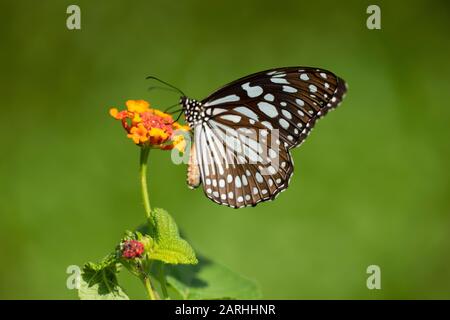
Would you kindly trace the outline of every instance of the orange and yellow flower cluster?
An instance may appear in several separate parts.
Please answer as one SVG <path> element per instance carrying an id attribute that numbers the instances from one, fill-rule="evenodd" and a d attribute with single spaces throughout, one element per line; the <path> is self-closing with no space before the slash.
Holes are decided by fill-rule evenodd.
<path id="1" fill-rule="evenodd" d="M 142 146 L 150 146 L 154 148 L 158 148 L 164 150 L 170 150 L 174 148 L 184 152 L 186 144 L 184 136 L 180 130 L 186 132 L 190 130 L 189 126 L 181 125 L 173 120 L 172 116 L 159 110 L 150 108 L 150 104 L 144 100 L 128 100 L 126 103 L 127 110 L 120 111 L 116 108 L 110 108 L 110 115 L 116 119 L 121 121 L 124 128 L 128 133 L 128 137 L 136 144 Z"/>

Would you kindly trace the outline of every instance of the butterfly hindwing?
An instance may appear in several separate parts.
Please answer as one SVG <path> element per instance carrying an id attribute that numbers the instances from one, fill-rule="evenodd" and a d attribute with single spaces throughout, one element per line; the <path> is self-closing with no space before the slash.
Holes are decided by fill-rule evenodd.
<path id="1" fill-rule="evenodd" d="M 289 152 L 283 145 L 280 150 L 275 156 L 280 162 L 276 164 L 270 159 L 270 153 L 260 157 L 248 142 L 251 138 L 237 134 L 240 146 L 224 143 L 220 133 L 220 129 L 212 130 L 206 122 L 203 129 L 195 127 L 195 141 L 198 161 L 205 193 L 214 202 L 236 208 L 255 205 L 262 201 L 273 199 L 278 193 L 286 188 L 293 171 L 292 163 Z M 234 134 L 228 131 L 229 136 Z"/>

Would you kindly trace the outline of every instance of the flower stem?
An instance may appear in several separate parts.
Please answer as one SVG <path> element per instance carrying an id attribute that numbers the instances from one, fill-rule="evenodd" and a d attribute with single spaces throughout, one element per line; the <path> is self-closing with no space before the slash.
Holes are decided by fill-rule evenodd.
<path id="1" fill-rule="evenodd" d="M 140 172 L 141 188 L 144 207 L 147 219 L 150 221 L 151 215 L 151 209 L 149 197 L 148 193 L 147 180 L 147 165 L 150 148 L 145 146 L 141 146 L 140 163 Z"/>
<path id="2" fill-rule="evenodd" d="M 150 300 L 156 300 L 156 297 L 151 285 L 150 278 L 149 276 L 145 276 L 143 279 L 144 284 L 148 295 Z"/>
<path id="3" fill-rule="evenodd" d="M 165 300 L 166 299 L 168 298 L 167 286 L 165 274 L 164 269 L 164 264 L 161 263 L 159 266 L 159 279 L 158 279 L 161 285 L 162 292 Z"/>
<path id="4" fill-rule="evenodd" d="M 142 197 L 146 216 L 149 223 L 151 224 L 151 209 L 149 197 L 148 193 L 147 176 L 147 166 L 150 149 L 148 146 L 142 146 L 140 156 L 140 177 Z M 155 292 L 153 290 L 151 285 L 150 276 L 144 273 L 142 280 L 150 300 L 156 300 Z"/>

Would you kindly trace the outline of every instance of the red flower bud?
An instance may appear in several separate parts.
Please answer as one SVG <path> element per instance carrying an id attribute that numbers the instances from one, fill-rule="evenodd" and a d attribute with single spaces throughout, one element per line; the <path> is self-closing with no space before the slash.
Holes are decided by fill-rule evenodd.
<path id="1" fill-rule="evenodd" d="M 144 245 L 140 242 L 136 240 L 127 240 L 123 242 L 122 243 L 122 257 L 123 257 L 127 259 L 132 259 L 137 257 L 141 257 L 144 252 Z"/>

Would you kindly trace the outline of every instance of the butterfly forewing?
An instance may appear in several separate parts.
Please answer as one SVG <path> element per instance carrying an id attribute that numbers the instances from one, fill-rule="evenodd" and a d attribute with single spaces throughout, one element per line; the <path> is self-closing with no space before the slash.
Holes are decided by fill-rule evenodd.
<path id="1" fill-rule="evenodd" d="M 289 150 L 303 142 L 317 120 L 340 103 L 346 91 L 345 82 L 330 72 L 322 69 L 301 67 L 290 67 L 264 71 L 237 80 L 216 91 L 201 102 L 200 121 L 196 122 L 194 128 L 195 143 L 201 178 L 206 195 L 215 202 L 237 208 L 256 204 L 262 201 L 273 199 L 277 194 L 287 188 L 293 169 L 293 165 Z"/>
<path id="2" fill-rule="evenodd" d="M 242 120 L 231 125 L 235 127 L 242 126 L 253 126 L 255 122 L 259 122 L 268 129 L 278 128 L 281 132 L 281 138 L 291 148 L 301 143 L 313 126 L 315 121 L 340 103 L 346 90 L 345 82 L 330 72 L 322 69 L 301 67 L 289 67 L 260 72 L 235 81 L 228 85 L 216 91 L 203 101 L 207 115 L 225 121 L 234 115 L 236 120 L 240 115 Z"/>

